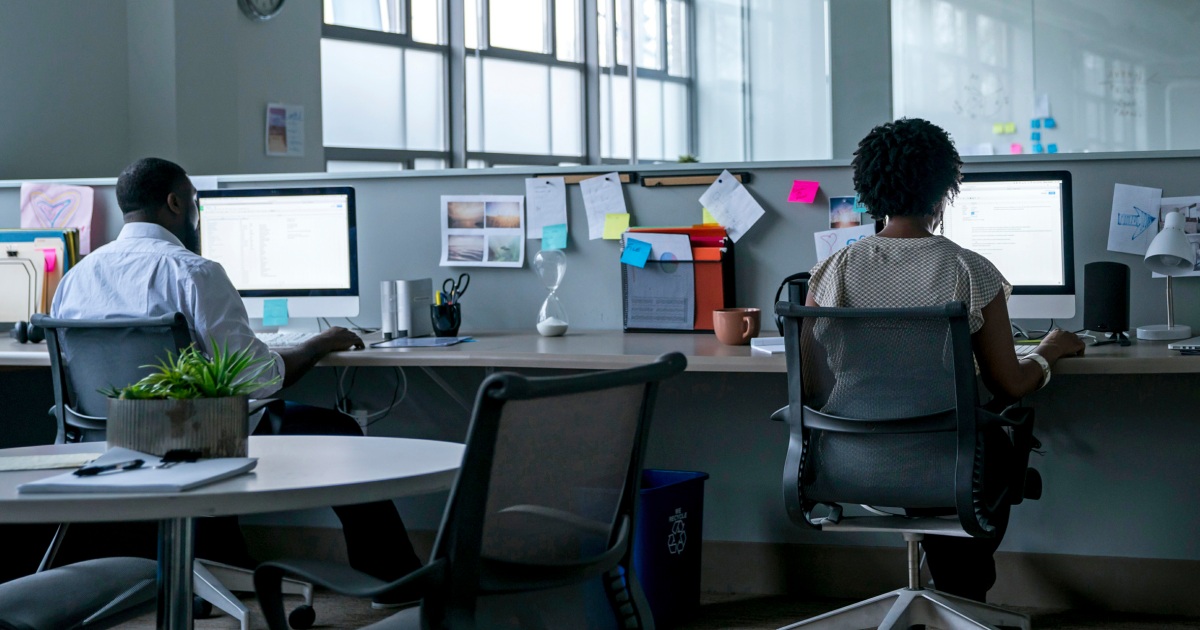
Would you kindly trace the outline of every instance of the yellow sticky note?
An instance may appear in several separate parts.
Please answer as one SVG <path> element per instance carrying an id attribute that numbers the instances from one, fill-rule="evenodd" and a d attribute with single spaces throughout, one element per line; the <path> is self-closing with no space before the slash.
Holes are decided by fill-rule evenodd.
<path id="1" fill-rule="evenodd" d="M 992 127 L 992 132 L 996 135 L 1000 135 L 1004 133 L 1004 123 L 994 123 Z"/>
<path id="2" fill-rule="evenodd" d="M 630 213 L 611 213 L 605 215 L 605 220 L 602 238 L 606 240 L 619 240 L 624 232 L 629 229 L 630 219 Z"/>
<path id="3" fill-rule="evenodd" d="M 706 208 L 702 208 L 702 224 L 719 224 L 719 222 Z"/>
<path id="4" fill-rule="evenodd" d="M 1016 126 L 1014 122 L 1007 122 L 1004 126 L 1004 134 L 1012 134 L 1016 133 Z"/>

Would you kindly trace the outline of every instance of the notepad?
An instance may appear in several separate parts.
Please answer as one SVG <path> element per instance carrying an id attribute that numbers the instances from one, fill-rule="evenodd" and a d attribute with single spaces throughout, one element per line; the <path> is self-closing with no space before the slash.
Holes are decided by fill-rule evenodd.
<path id="1" fill-rule="evenodd" d="M 161 458 L 128 449 L 113 447 L 92 461 L 92 465 L 97 466 L 140 459 L 145 462 L 142 467 L 131 470 L 114 471 L 91 476 L 77 476 L 69 472 L 26 483 L 18 486 L 18 494 L 71 493 L 166 493 L 186 491 L 248 472 L 257 466 L 257 458 L 216 458 L 175 464 L 164 468 L 155 467 L 161 462 Z"/>

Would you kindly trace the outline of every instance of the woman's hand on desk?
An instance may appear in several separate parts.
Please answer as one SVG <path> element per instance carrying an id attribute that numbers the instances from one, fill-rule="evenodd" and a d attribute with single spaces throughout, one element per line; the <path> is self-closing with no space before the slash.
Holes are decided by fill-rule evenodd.
<path id="1" fill-rule="evenodd" d="M 1055 329 L 1048 333 L 1037 347 L 1036 352 L 1047 360 L 1052 365 L 1060 358 L 1066 356 L 1076 356 L 1083 355 L 1086 347 L 1083 341 L 1076 335 L 1068 331 Z"/>

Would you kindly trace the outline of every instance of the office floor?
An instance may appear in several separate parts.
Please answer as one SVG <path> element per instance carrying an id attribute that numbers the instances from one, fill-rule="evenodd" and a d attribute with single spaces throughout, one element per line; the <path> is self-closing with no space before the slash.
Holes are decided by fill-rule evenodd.
<path id="1" fill-rule="evenodd" d="M 850 602 L 834 601 L 804 601 L 793 598 L 716 594 L 704 594 L 700 614 L 688 623 L 678 626 L 676 630 L 761 630 L 774 629 L 827 611 Z M 1190 618 L 1107 612 L 1070 611 L 1064 612 L 1024 610 L 1032 615 L 1034 628 L 1041 630 L 1200 630 L 1200 618 Z M 326 592 L 319 592 L 316 597 L 317 623 L 315 628 L 359 628 L 389 616 L 389 611 L 373 611 L 364 601 L 346 598 Z M 220 615 L 196 621 L 197 630 L 235 628 L 239 626 L 231 617 Z M 151 614 L 121 626 L 133 630 L 152 630 L 155 626 L 155 615 Z M 265 623 L 256 615 L 252 628 L 265 628 Z M 257 614 L 257 604 L 251 600 L 246 602 Z M 295 604 L 289 599 L 288 610 Z"/>

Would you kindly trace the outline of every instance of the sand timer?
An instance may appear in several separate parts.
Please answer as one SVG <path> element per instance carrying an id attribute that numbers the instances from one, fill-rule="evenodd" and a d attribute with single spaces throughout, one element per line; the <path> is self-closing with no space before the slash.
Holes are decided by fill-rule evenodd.
<path id="1" fill-rule="evenodd" d="M 534 256 L 533 267 L 549 293 L 542 305 L 537 317 L 537 329 L 540 334 L 547 337 L 560 336 L 567 331 L 569 322 L 566 313 L 557 296 L 556 291 L 560 284 L 565 273 L 566 261 L 565 253 L 561 250 L 541 250 Z"/>

